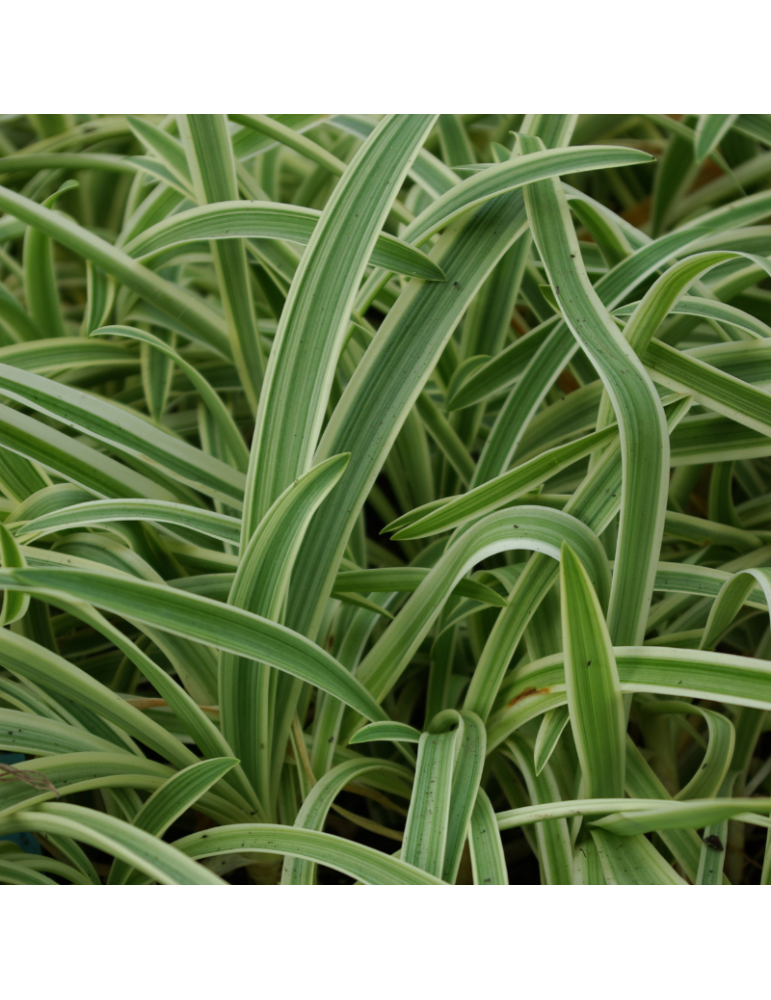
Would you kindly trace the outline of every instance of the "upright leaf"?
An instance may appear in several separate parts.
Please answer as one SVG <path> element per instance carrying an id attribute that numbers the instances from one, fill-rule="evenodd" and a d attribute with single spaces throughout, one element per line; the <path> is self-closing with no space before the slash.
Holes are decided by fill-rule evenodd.
<path id="1" fill-rule="evenodd" d="M 316 228 L 293 281 L 274 340 L 257 415 L 252 446 L 243 522 L 243 540 L 248 541 L 271 504 L 297 476 L 308 469 L 319 437 L 336 364 L 359 283 L 371 251 L 394 198 L 435 117 L 429 114 L 385 117 L 357 153 L 335 189 Z"/>
<path id="2" fill-rule="evenodd" d="M 242 239 L 212 242 L 211 250 L 217 272 L 233 353 L 242 383 L 252 406 L 256 409 L 264 368 L 247 263 L 245 246 Z M 197 200 L 202 204 L 232 201 L 238 198 L 235 161 L 226 118 L 222 115 L 179 115 L 179 128 Z"/>
<path id="3" fill-rule="evenodd" d="M 562 625 L 565 647 L 565 679 L 571 727 L 583 776 L 585 795 L 589 798 L 621 798 L 624 789 L 625 730 L 623 704 L 617 666 L 601 607 L 584 568 L 569 546 L 564 543 L 560 564 L 560 581 L 562 605 Z"/>

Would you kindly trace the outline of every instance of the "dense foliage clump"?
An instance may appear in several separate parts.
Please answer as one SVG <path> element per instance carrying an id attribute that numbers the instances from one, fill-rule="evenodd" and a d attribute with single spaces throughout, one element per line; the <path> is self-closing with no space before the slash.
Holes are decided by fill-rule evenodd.
<path id="1" fill-rule="evenodd" d="M 678 884 L 771 883 L 771 225 L 771 115 L 51 116 L 0 117 L 0 882 L 31 884 L 448 883 Z"/>

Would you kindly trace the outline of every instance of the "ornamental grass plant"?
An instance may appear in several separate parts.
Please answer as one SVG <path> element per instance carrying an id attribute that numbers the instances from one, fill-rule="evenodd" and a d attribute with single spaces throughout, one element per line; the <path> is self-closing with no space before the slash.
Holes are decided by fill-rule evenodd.
<path id="1" fill-rule="evenodd" d="M 771 884 L 771 115 L 7 115 L 0 119 L 0 883 L 23 884 Z"/>

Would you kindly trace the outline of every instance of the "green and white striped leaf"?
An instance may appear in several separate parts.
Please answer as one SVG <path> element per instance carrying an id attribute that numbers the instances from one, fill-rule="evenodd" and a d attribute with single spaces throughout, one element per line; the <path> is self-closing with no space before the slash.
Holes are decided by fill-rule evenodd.
<path id="1" fill-rule="evenodd" d="M 72 389 L 33 373 L 0 364 L 0 391 L 6 396 L 51 416 L 68 426 L 74 427 L 139 459 L 149 466 L 159 466 L 184 483 L 189 483 L 204 492 L 241 503 L 245 481 L 242 474 L 184 441 L 170 435 L 130 411 L 88 394 Z"/>
<path id="2" fill-rule="evenodd" d="M 313 513 L 338 482 L 348 463 L 349 456 L 340 454 L 314 467 L 289 486 L 273 504 L 250 539 L 240 560 L 228 597 L 229 606 L 278 620 L 289 585 L 295 559 Z M 270 662 L 256 664 L 251 656 L 236 656 L 223 648 L 219 668 L 219 695 L 223 733 L 234 748 L 261 801 L 271 814 L 275 797 L 277 776 L 283 763 L 284 751 L 293 713 L 287 697 L 280 698 L 281 714 L 271 712 L 271 705 L 275 704 L 277 680 L 269 669 Z"/>
<path id="3" fill-rule="evenodd" d="M 158 837 L 162 836 L 173 822 L 194 805 L 196 801 L 234 766 L 236 760 L 225 758 L 216 758 L 194 764 L 169 778 L 147 800 L 132 821 L 135 827 Z M 108 884 L 125 884 L 131 881 L 131 867 L 117 858 L 111 869 Z"/>
<path id="4" fill-rule="evenodd" d="M 67 803 L 46 803 L 30 811 L 21 810 L 0 821 L 0 832 L 5 833 L 25 831 L 45 833 L 71 837 L 108 853 L 139 869 L 159 883 L 173 885 L 224 885 L 223 881 L 174 847 L 123 821 L 98 811 Z"/>
<path id="5" fill-rule="evenodd" d="M 700 115 L 695 129 L 695 152 L 697 160 L 701 162 L 717 147 L 724 136 L 731 128 L 740 116 L 736 115 Z"/>
<path id="6" fill-rule="evenodd" d="M 361 844 L 319 831 L 289 827 L 276 824 L 235 824 L 209 830 L 204 833 L 194 834 L 175 842 L 174 846 L 190 858 L 212 857 L 218 854 L 245 853 L 287 854 L 330 867 L 366 884 L 385 885 L 440 885 L 445 884 L 438 878 L 408 863 Z"/>
<path id="7" fill-rule="evenodd" d="M 224 322 L 218 314 L 189 291 L 159 277 L 132 259 L 122 251 L 68 219 L 4 187 L 0 187 L 0 208 L 31 226 L 35 227 L 99 267 L 168 315 L 175 318 L 184 314 L 184 321 L 191 334 L 226 358 L 231 356 Z"/>
<path id="8" fill-rule="evenodd" d="M 598 541 L 580 522 L 560 512 L 538 507 L 523 506 L 511 511 L 503 511 L 489 515 L 458 537 L 415 592 L 395 620 L 360 665 L 357 675 L 377 699 L 382 699 L 398 678 L 441 610 L 442 605 L 460 578 L 476 563 L 487 556 L 507 550 L 526 549 L 543 552 L 558 560 L 563 539 L 570 538 L 585 563 L 591 567 L 592 577 L 603 598 L 607 595 L 607 563 Z M 465 708 L 476 712 L 474 707 L 467 704 Z"/>
<path id="9" fill-rule="evenodd" d="M 349 745 L 378 741 L 420 742 L 421 733 L 415 728 L 404 723 L 390 722 L 380 722 L 367 725 L 354 734 L 349 741 Z"/>
<path id="10" fill-rule="evenodd" d="M 573 884 L 573 851 L 570 834 L 564 815 L 552 817 L 547 808 L 546 813 L 540 817 L 536 824 L 536 833 L 539 851 L 538 855 L 542 884 Z M 532 748 L 528 740 L 516 734 L 507 741 L 506 750 L 516 764 L 526 782 L 528 794 L 536 809 L 542 804 L 559 802 L 560 796 L 556 780 L 549 764 L 536 776 L 532 755 Z M 499 828 L 505 828 L 499 822 Z"/>
<path id="11" fill-rule="evenodd" d="M 271 504 L 297 476 L 308 469 L 317 443 L 338 356 L 364 268 L 392 202 L 417 151 L 434 120 L 434 115 L 387 116 L 363 145 L 341 179 L 314 230 L 291 287 L 275 337 L 258 411 L 252 446 L 243 523 L 243 540 L 248 541 Z"/>
<path id="12" fill-rule="evenodd" d="M 318 211 L 299 206 L 268 202 L 241 202 L 222 199 L 215 204 L 186 210 L 146 230 L 124 247 L 126 253 L 147 263 L 160 251 L 172 246 L 181 246 L 201 240 L 229 240 L 234 238 L 277 239 L 306 245 L 310 242 L 321 215 Z M 445 280 L 442 270 L 423 253 L 408 243 L 387 233 L 379 233 L 368 263 L 400 274 L 432 280 Z"/>
<path id="13" fill-rule="evenodd" d="M 301 829 L 322 831 L 329 811 L 337 795 L 353 781 L 366 781 L 366 775 L 372 772 L 387 771 L 407 778 L 412 777 L 405 768 L 382 760 L 357 759 L 342 763 L 333 768 L 314 786 L 306 797 L 295 821 L 295 826 Z M 284 859 L 282 877 L 282 884 L 313 884 L 315 867 L 309 860 L 289 856 Z"/>
<path id="14" fill-rule="evenodd" d="M 644 632 L 662 529 L 668 482 L 668 437 L 663 409 L 653 386 L 636 357 L 618 331 L 588 279 L 581 261 L 566 199 L 555 181 L 546 181 L 526 188 L 525 198 L 535 240 L 546 266 L 549 279 L 572 333 L 594 365 L 611 400 L 619 426 L 623 469 L 623 498 L 608 622 L 613 640 L 639 642 Z"/>
<path id="15" fill-rule="evenodd" d="M 34 593 L 64 591 L 71 596 L 169 633 L 211 645 L 228 652 L 262 661 L 327 690 L 373 721 L 384 719 L 385 714 L 357 679 L 353 677 L 330 656 L 310 641 L 282 626 L 250 613 L 194 594 L 180 592 L 161 585 L 108 573 L 77 570 L 32 568 L 24 570 L 4 570 L 0 572 L 0 588 L 10 588 Z"/>
<path id="16" fill-rule="evenodd" d="M 26 561 L 14 537 L 4 525 L 0 525 L 0 561 L 3 567 L 10 568 L 27 566 Z M 3 595 L 2 608 L 0 612 L 0 627 L 11 624 L 24 616 L 29 606 L 29 596 L 11 592 L 7 592 Z"/>
<path id="17" fill-rule="evenodd" d="M 565 658 L 565 680 L 571 728 L 582 772 L 585 793 L 588 798 L 619 797 L 623 794 L 625 753 L 623 702 L 615 659 L 601 607 L 584 568 L 567 543 L 563 543 L 560 564 L 560 585 Z"/>
<path id="18" fill-rule="evenodd" d="M 509 885 L 504 853 L 492 805 L 484 789 L 480 787 L 471 817 L 469 832 L 469 841 L 474 885 Z"/>
<path id="19" fill-rule="evenodd" d="M 622 838 L 606 831 L 592 830 L 592 835 L 608 885 L 687 885 L 684 881 L 645 837 L 636 837 Z"/>

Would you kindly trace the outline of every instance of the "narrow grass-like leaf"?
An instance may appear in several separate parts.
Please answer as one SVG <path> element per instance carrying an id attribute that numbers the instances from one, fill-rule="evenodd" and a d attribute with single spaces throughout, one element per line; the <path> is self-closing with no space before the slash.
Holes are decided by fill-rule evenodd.
<path id="1" fill-rule="evenodd" d="M 19 810 L 29 808 L 52 798 L 76 793 L 99 787 L 118 787 L 124 780 L 128 787 L 157 787 L 170 778 L 174 773 L 168 766 L 129 754 L 86 752 L 77 752 L 46 757 L 26 762 L 18 768 L 29 778 L 37 779 L 33 785 L 24 781 L 0 782 L 0 816 Z M 44 781 L 50 782 L 51 789 L 44 788 Z"/>
<path id="2" fill-rule="evenodd" d="M 222 735 L 221 731 L 179 683 L 171 677 L 119 629 L 92 607 L 84 602 L 58 597 L 62 608 L 111 641 L 152 685 L 206 757 L 232 757 L 232 749 Z M 262 807 L 241 768 L 239 765 L 226 777 L 240 793 L 235 799 L 229 795 L 231 801 L 250 804 L 251 808 L 262 814 Z M 183 745 L 180 752 L 179 766 L 185 767 L 194 762 L 195 756 Z M 227 794 L 225 787 L 220 785 L 219 790 L 221 794 Z"/>
<path id="3" fill-rule="evenodd" d="M 553 343 L 559 343 L 563 350 L 553 361 L 554 374 L 569 361 L 574 341 L 555 331 L 557 320 L 553 319 L 543 323 L 527 336 L 511 345 L 493 360 L 471 373 L 449 402 L 451 407 L 468 406 L 514 381 L 523 371 L 547 338 L 554 332 Z M 669 234 L 643 246 L 598 280 L 595 289 L 605 307 L 612 308 L 617 305 L 647 277 L 661 267 L 681 250 L 696 241 L 696 231 Z"/>
<path id="4" fill-rule="evenodd" d="M 139 117 L 129 115 L 125 118 L 132 131 L 148 150 L 157 155 L 161 160 L 175 175 L 178 181 L 192 193 L 192 179 L 184 149 L 180 141 L 166 131 Z"/>
<path id="5" fill-rule="evenodd" d="M 728 840 L 728 820 L 723 820 L 715 824 L 711 824 L 704 829 L 702 840 L 696 884 L 718 885 L 722 884 L 726 845 Z M 720 793 L 726 796 L 731 796 L 737 777 L 736 772 L 730 772 L 726 777 Z"/>
<path id="6" fill-rule="evenodd" d="M 466 211 L 509 191 L 556 175 L 648 162 L 648 154 L 607 146 L 577 147 L 536 151 L 492 166 L 458 184 L 437 199 L 407 227 L 403 234 L 405 240 L 418 245 Z"/>
<path id="7" fill-rule="evenodd" d="M 593 820 L 591 824 L 626 837 L 646 833 L 654 830 L 691 827 L 698 828 L 733 817 L 748 814 L 767 815 L 771 810 L 771 798 L 742 798 L 722 799 L 716 798 L 674 803 L 662 803 L 656 808 L 629 812 L 617 812 L 601 819 Z"/>
<path id="8" fill-rule="evenodd" d="M 114 304 L 116 288 L 115 282 L 108 277 L 103 270 L 95 266 L 88 260 L 86 264 L 87 282 L 87 304 L 81 327 L 81 333 L 86 336 L 106 322 Z"/>
<path id="9" fill-rule="evenodd" d="M 426 382 L 447 341 L 479 286 L 504 252 L 524 230 L 526 220 L 520 192 L 514 192 L 497 202 L 484 206 L 460 227 L 451 226 L 431 254 L 448 276 L 448 283 L 410 283 L 381 327 L 338 404 L 318 448 L 317 460 L 347 450 L 353 458 L 339 486 L 335 505 L 327 501 L 320 510 L 298 558 L 297 587 L 290 596 L 287 620 L 302 631 L 315 634 L 340 560 L 357 517 L 404 420 Z M 408 367 L 403 363 L 406 357 L 412 360 Z"/>
<path id="10" fill-rule="evenodd" d="M 245 391 L 254 410 L 261 390 L 264 367 L 244 242 L 236 238 L 222 242 L 214 242 L 211 247 L 234 359 Z M 197 202 L 203 204 L 231 201 L 237 197 L 236 164 L 225 115 L 178 115 L 178 124 Z"/>
<path id="11" fill-rule="evenodd" d="M 682 885 L 686 884 L 649 841 L 643 837 L 622 838 L 606 831 L 591 830 L 608 885 Z"/>
<path id="12" fill-rule="evenodd" d="M 68 836 L 104 851 L 139 869 L 162 884 L 205 885 L 223 885 L 223 881 L 204 867 L 197 864 L 174 847 L 116 818 L 82 806 L 62 803 L 41 804 L 36 810 L 20 811 L 0 821 L 0 832 L 30 831 Z"/>
<path id="13" fill-rule="evenodd" d="M 465 707 L 477 712 L 482 718 L 487 719 L 510 661 L 527 625 L 554 582 L 558 568 L 556 564 L 538 554 L 532 556 L 510 592 L 508 606 L 495 623 L 478 661 L 466 695 Z M 606 528 L 618 511 L 621 488 L 621 461 L 619 444 L 610 444 L 596 467 L 566 505 L 572 514 L 600 532 Z M 674 403 L 668 414 L 668 420 L 674 427 L 687 410 L 689 404 L 688 399 Z M 552 695 L 547 708 L 558 707 Z"/>
<path id="14" fill-rule="evenodd" d="M 701 716 L 707 724 L 708 745 L 703 759 L 692 779 L 674 796 L 677 801 L 710 797 L 716 795 L 722 786 L 730 767 L 735 745 L 735 731 L 731 720 L 727 717 L 699 706 L 694 706 L 681 702 L 667 702 L 659 701 L 643 705 L 643 712 L 655 714 L 673 712 L 684 715 L 689 714 L 696 714 Z"/>
<path id="15" fill-rule="evenodd" d="M 611 400 L 619 424 L 624 472 L 624 485 L 621 516 L 608 622 L 610 632 L 616 642 L 639 641 L 644 633 L 662 530 L 668 483 L 668 436 L 661 402 L 641 364 L 617 330 L 583 270 L 565 196 L 554 181 L 546 181 L 526 188 L 525 197 L 536 243 L 544 259 L 551 284 L 574 336 L 595 365 Z"/>
<path id="16" fill-rule="evenodd" d="M 30 873 L 34 873 L 44 871 L 54 875 L 62 877 L 72 884 L 90 885 L 94 884 L 86 875 L 71 865 L 46 857 L 35 857 L 23 852 L 16 854 L 3 854 L 3 863 L 7 865 L 13 864 Z M 16 874 L 15 870 L 12 874 Z"/>
<path id="17" fill-rule="evenodd" d="M 462 725 L 458 738 L 447 825 L 447 837 L 444 861 L 441 874 L 443 879 L 452 884 L 456 880 L 482 775 L 485 760 L 486 738 L 484 725 L 479 717 L 469 712 L 461 712 L 460 716 Z"/>
<path id="18" fill-rule="evenodd" d="M 0 881 L 5 884 L 26 885 L 55 885 L 57 884 L 53 879 L 49 878 L 41 873 L 28 868 L 22 865 L 0 858 Z"/>
<path id="19" fill-rule="evenodd" d="M 613 799 L 609 798 L 593 799 L 580 799 L 546 802 L 500 812 L 495 815 L 500 830 L 507 830 L 543 821 L 550 818 L 570 818 L 578 816 L 600 816 L 622 808 L 626 809 L 631 814 L 637 812 L 646 813 L 663 805 L 659 800 L 617 798 Z"/>
<path id="20" fill-rule="evenodd" d="M 9 568 L 26 566 L 26 561 L 14 537 L 4 525 L 0 525 L 0 562 L 3 567 Z M 24 595 L 6 592 L 3 596 L 2 608 L 0 612 L 0 627 L 11 624 L 24 616 L 29 606 L 29 597 Z"/>
<path id="21" fill-rule="evenodd" d="M 100 572 L 35 568 L 23 570 L 0 570 L 0 587 L 34 592 L 63 590 L 68 594 L 110 611 L 147 624 L 166 632 L 211 645 L 228 652 L 265 662 L 330 692 L 373 721 L 385 719 L 385 714 L 357 679 L 353 677 L 330 656 L 310 641 L 286 628 L 243 610 L 147 581 Z"/>
<path id="22" fill-rule="evenodd" d="M 173 846 L 189 857 L 201 858 L 238 852 L 293 855 L 318 864 L 323 864 L 367 884 L 386 885 L 443 885 L 442 880 L 408 863 L 361 844 L 322 832 L 273 824 L 235 824 L 191 835 L 175 842 Z"/>
<path id="23" fill-rule="evenodd" d="M 348 463 L 349 456 L 340 454 L 316 466 L 299 478 L 277 499 L 258 526 L 241 557 L 228 598 L 228 605 L 273 619 L 278 618 L 288 589 L 295 558 L 313 513 L 338 482 Z M 280 706 L 281 715 L 271 713 L 271 704 L 276 698 L 275 689 L 276 679 L 265 664 L 254 664 L 252 657 L 234 656 L 223 650 L 219 668 L 219 693 L 223 732 L 233 746 L 261 801 L 270 810 L 274 801 L 275 777 L 282 764 L 292 713 L 288 704 Z"/>
<path id="24" fill-rule="evenodd" d="M 702 649 L 709 649 L 714 647 L 743 604 L 752 597 L 756 602 L 759 595 L 755 595 L 754 582 L 759 584 L 767 607 L 771 608 L 771 571 L 760 569 L 748 568 L 725 580 L 712 608 L 701 639 L 700 645 Z"/>
<path id="25" fill-rule="evenodd" d="M 259 522 L 272 503 L 297 476 L 308 469 L 318 439 L 336 362 L 361 277 L 378 233 L 409 166 L 435 116 L 391 116 L 383 120 L 360 150 L 339 182 L 316 227 L 292 285 L 273 343 L 253 439 L 243 523 L 243 540 L 250 539 Z"/>
<path id="26" fill-rule="evenodd" d="M 62 244 L 98 266 L 164 312 L 173 317 L 184 317 L 185 326 L 196 336 L 226 358 L 231 357 L 224 321 L 209 307 L 189 291 L 159 277 L 104 240 L 58 214 L 4 187 L 0 187 L 0 207 L 22 221 L 38 228 Z"/>
<path id="27" fill-rule="evenodd" d="M 572 845 L 566 820 L 558 816 L 553 819 L 548 812 L 537 822 L 536 831 L 539 849 L 539 862 L 542 884 L 573 884 L 573 870 Z M 559 802 L 560 796 L 556 781 L 549 764 L 537 776 L 532 761 L 532 748 L 527 740 L 517 734 L 507 741 L 506 749 L 523 775 L 531 801 L 536 804 Z"/>
<path id="28" fill-rule="evenodd" d="M 762 721 L 771 710 L 771 406 L 771 264 L 771 116 L 384 115 L 121 116 L 12 116 L 0 121 L 0 454 L 0 587 L 8 628 L 0 628 L 0 749 L 29 757 L 0 776 L 0 833 L 23 821 L 53 859 L 0 843 L 5 880 L 99 885 L 98 858 L 113 855 L 112 880 L 125 884 L 219 880 L 314 884 L 331 868 L 360 884 L 504 884 L 530 880 L 534 860 L 544 883 L 739 884 L 771 881 L 771 847 L 756 871 L 771 820 Z M 194 864 L 167 842 L 184 809 L 213 821 L 181 842 Z M 432 761 L 428 736 L 446 736 L 454 743 Z M 600 660 L 608 686 L 588 684 Z M 403 845 L 432 870 L 404 863 Z M 119 825 L 86 830 L 90 815 Z"/>
<path id="29" fill-rule="evenodd" d="M 417 566 L 401 568 L 388 568 L 348 571 L 344 570 L 336 575 L 333 594 L 366 594 L 374 592 L 414 592 L 428 574 L 430 570 Z M 452 592 L 456 596 L 468 598 L 498 607 L 505 607 L 507 603 L 503 597 L 489 587 L 477 581 L 467 578 L 459 580 Z"/>
<path id="30" fill-rule="evenodd" d="M 403 767 L 385 761 L 377 760 L 358 759 L 342 763 L 333 768 L 317 783 L 306 797 L 295 821 L 295 826 L 302 829 L 322 830 L 329 811 L 336 797 L 346 786 L 355 781 L 366 780 L 367 774 L 384 770 L 406 777 L 410 774 Z M 284 859 L 282 878 L 282 884 L 312 884 L 315 867 L 310 861 L 289 856 Z"/>
<path id="31" fill-rule="evenodd" d="M 548 451 L 526 463 L 458 497 L 449 499 L 440 508 L 422 516 L 420 507 L 410 513 L 405 527 L 401 527 L 393 537 L 397 540 L 425 537 L 456 526 L 506 504 L 539 485 L 553 475 L 608 443 L 618 433 L 616 428 L 607 428 L 594 434 Z M 387 528 L 392 529 L 396 523 L 405 524 L 404 518 Z"/>
<path id="32" fill-rule="evenodd" d="M 441 606 L 451 590 L 469 568 L 486 556 L 502 551 L 524 548 L 544 552 L 558 559 L 562 540 L 570 538 L 580 556 L 591 568 L 594 581 L 603 597 L 607 592 L 607 565 L 596 539 L 581 523 L 565 515 L 543 508 L 524 506 L 512 510 L 490 514 L 457 539 L 429 574 L 362 663 L 357 674 L 362 683 L 380 700 L 395 682 L 441 610 Z"/>
<path id="33" fill-rule="evenodd" d="M 69 367 L 82 370 L 91 367 L 113 367 L 116 373 L 125 373 L 138 367 L 138 355 L 118 345 L 86 341 L 81 337 L 63 337 L 52 339 L 40 339 L 35 342 L 9 345 L 0 349 L 0 361 L 20 368 L 45 374 Z"/>
<path id="34" fill-rule="evenodd" d="M 504 853 L 494 811 L 486 792 L 480 787 L 471 817 L 469 832 L 469 842 L 473 875 L 475 885 L 508 885 L 509 883 Z"/>
<path id="35" fill-rule="evenodd" d="M 427 430 L 434 439 L 464 484 L 468 484 L 473 474 L 473 462 L 468 455 L 462 441 L 454 429 L 437 408 L 426 393 L 421 393 L 416 404 L 417 411 L 425 424 Z"/>
<path id="36" fill-rule="evenodd" d="M 750 334 L 754 337 L 760 337 L 767 338 L 771 337 L 771 329 L 761 320 L 747 312 L 727 303 L 719 302 L 689 294 L 671 306 L 670 312 L 681 315 L 698 316 L 719 321 L 733 326 Z M 619 317 L 632 315 L 640 303 L 630 303 L 613 310 L 613 315 Z"/>
<path id="37" fill-rule="evenodd" d="M 74 504 L 14 526 L 17 537 L 26 541 L 49 533 L 78 527 L 117 521 L 153 521 L 181 526 L 237 545 L 240 539 L 240 520 L 229 516 L 165 501 L 135 499 L 122 501 L 112 500 L 100 500 Z"/>
<path id="38" fill-rule="evenodd" d="M 627 792 L 633 800 L 649 798 L 670 801 L 671 797 L 639 749 L 627 734 L 626 777 Z M 696 881 L 700 858 L 700 841 L 693 829 L 659 831 L 659 835 L 665 845 L 670 850 L 682 873 L 692 882 Z"/>
<path id="39" fill-rule="evenodd" d="M 162 836 L 173 822 L 194 805 L 196 801 L 234 766 L 236 760 L 224 758 L 216 758 L 194 764 L 172 776 L 148 798 L 133 820 L 134 826 L 158 837 Z M 124 884 L 131 880 L 131 868 L 120 860 L 115 860 L 110 873 L 108 884 Z"/>
<path id="40" fill-rule="evenodd" d="M 536 774 L 540 774 L 549 759 L 570 719 L 569 709 L 566 705 L 564 708 L 559 708 L 546 712 L 543 717 L 534 746 L 534 765 L 536 769 Z"/>
<path id="41" fill-rule="evenodd" d="M 25 234 L 23 260 L 24 264 L 25 294 L 31 319 L 45 337 L 59 337 L 67 334 L 60 306 L 55 267 L 53 246 L 48 236 L 44 232 L 30 227 Z M 45 209 L 51 209 L 62 193 L 75 186 L 75 182 L 68 182 L 43 202 Z"/>
<path id="42" fill-rule="evenodd" d="M 771 436 L 771 403 L 768 393 L 726 373 L 719 371 L 695 357 L 686 355 L 664 344 L 653 341 L 645 352 L 644 362 L 654 380 L 677 392 L 689 392 L 697 402 L 767 436 Z"/>
<path id="43" fill-rule="evenodd" d="M 205 492 L 223 495 L 238 502 L 243 496 L 244 476 L 231 467 L 183 441 L 168 434 L 127 410 L 88 394 L 72 389 L 33 373 L 0 364 L 0 391 L 10 398 L 31 406 L 147 462 L 159 465 L 184 481 L 192 483 Z"/>
<path id="44" fill-rule="evenodd" d="M 253 129 L 267 137 L 298 152 L 327 169 L 330 173 L 341 176 L 347 166 L 331 153 L 318 144 L 288 125 L 278 120 L 278 116 L 231 114 L 228 119 L 249 129 Z"/>
<path id="45" fill-rule="evenodd" d="M 740 116 L 736 115 L 700 115 L 696 128 L 695 151 L 697 161 L 701 162 L 717 147 L 724 136 Z"/>
<path id="46" fill-rule="evenodd" d="M 125 246 L 125 252 L 146 262 L 163 249 L 205 239 L 218 241 L 236 238 L 278 239 L 306 245 L 310 242 L 321 215 L 319 211 L 299 206 L 268 202 L 242 202 L 223 199 L 215 204 L 184 210 L 146 230 Z M 403 240 L 381 231 L 374 244 L 369 261 L 373 265 L 398 273 L 431 280 L 445 280 L 441 268 L 420 251 Z"/>
<path id="47" fill-rule="evenodd" d="M 771 672 L 766 661 L 729 654 L 660 646 L 614 647 L 622 693 L 644 692 L 652 694 L 721 701 L 725 703 L 767 710 L 771 707 Z M 500 700 L 503 704 L 488 722 L 488 739 L 491 750 L 528 720 L 567 702 L 562 657 L 558 654 L 524 666 L 501 691 Z"/>
<path id="48" fill-rule="evenodd" d="M 41 170 L 52 169 L 81 170 L 95 169 L 119 173 L 136 174 L 137 166 L 128 158 L 107 153 L 39 152 L 40 153 L 19 154 L 0 158 L 0 175 L 10 175 L 17 173 L 36 173 Z"/>
<path id="49" fill-rule="evenodd" d="M 571 727 L 582 772 L 587 797 L 620 797 L 623 792 L 625 747 L 623 706 L 615 658 L 601 608 L 585 570 L 568 544 L 563 543 L 560 564 L 560 577 L 563 633 L 565 645 L 565 678 Z"/>
<path id="50" fill-rule="evenodd" d="M 172 761 L 189 760 L 189 753 L 162 728 L 83 671 L 51 651 L 15 633 L 3 628 L 0 632 L 0 662 L 12 673 L 40 684 L 81 704 L 124 729 Z"/>
<path id="51" fill-rule="evenodd" d="M 239 160 L 246 160 L 262 152 L 265 152 L 276 146 L 276 140 L 258 132 L 249 126 L 239 129 L 233 136 L 234 153 Z M 327 117 L 323 115 L 275 115 L 265 116 L 275 120 L 278 123 L 299 132 L 304 132 Z"/>
<path id="52" fill-rule="evenodd" d="M 131 469 L 78 440 L 68 436 L 19 411 L 0 405 L 0 429 L 4 448 L 41 465 L 68 480 L 104 497 L 151 497 L 168 501 L 189 500 L 189 494 L 178 494 L 154 480 Z M 33 487 L 24 491 L 25 497 L 51 483 L 37 473 Z M 169 446 L 174 439 L 169 437 Z"/>
<path id="53" fill-rule="evenodd" d="M 38 326 L 4 284 L 0 282 L 0 320 L 6 328 L 6 335 L 15 340 L 22 341 L 33 340 L 42 336 Z"/>
<path id="54" fill-rule="evenodd" d="M 376 722 L 368 725 L 359 730 L 349 741 L 349 745 L 352 745 L 375 741 L 404 741 L 416 743 L 420 741 L 421 735 L 417 729 L 404 723 L 392 722 Z"/>
<path id="55" fill-rule="evenodd" d="M 0 748 L 6 751 L 23 753 L 38 756 L 95 751 L 102 754 L 113 754 L 120 751 L 121 747 L 98 736 L 64 722 L 39 716 L 27 711 L 17 711 L 13 709 L 0 708 Z M 134 756 L 125 746 L 125 753 L 132 760 Z"/>
<path id="56" fill-rule="evenodd" d="M 401 854 L 402 860 L 438 877 L 445 868 L 445 857 L 447 846 L 456 745 L 464 726 L 460 717 L 456 712 L 446 712 L 436 717 L 420 738 L 415 780 Z"/>

